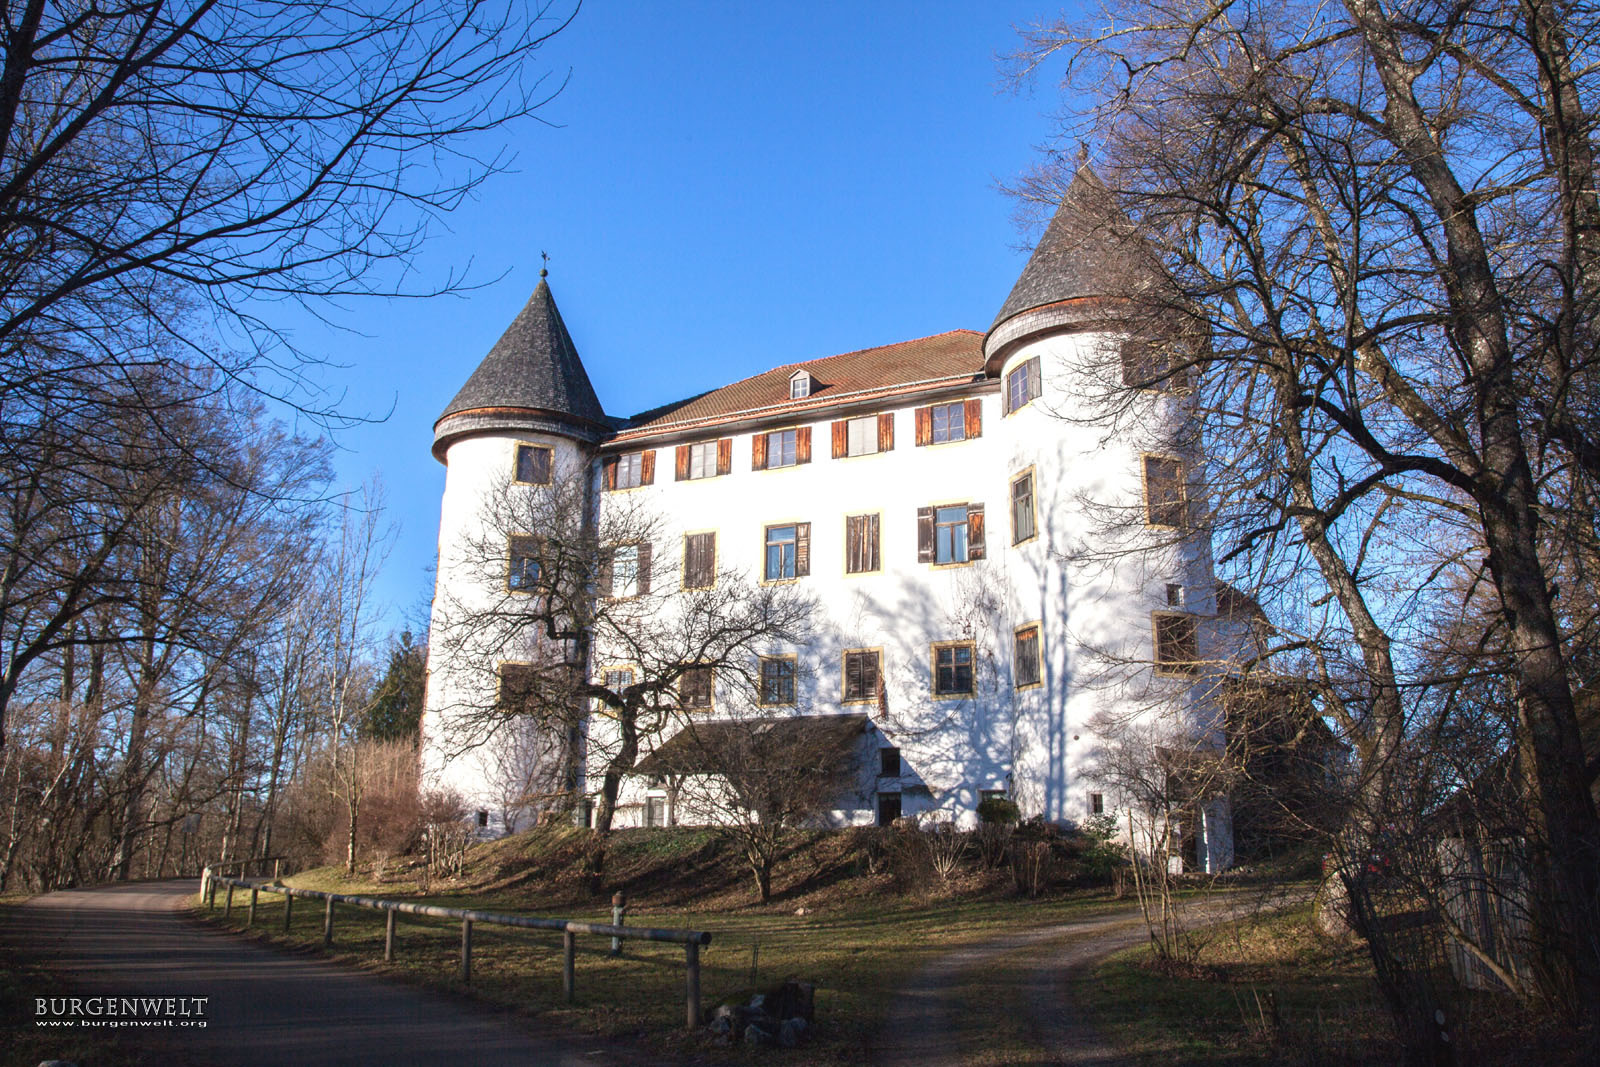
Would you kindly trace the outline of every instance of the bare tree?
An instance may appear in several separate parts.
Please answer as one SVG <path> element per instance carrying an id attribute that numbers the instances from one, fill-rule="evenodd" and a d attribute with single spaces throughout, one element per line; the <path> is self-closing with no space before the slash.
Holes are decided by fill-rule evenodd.
<path id="1" fill-rule="evenodd" d="M 718 678 L 731 679 L 755 670 L 756 656 L 776 645 L 800 644 L 809 630 L 811 603 L 792 586 L 755 586 L 743 575 L 720 571 L 684 587 L 665 525 L 643 505 L 626 498 L 611 502 L 598 520 L 589 474 L 582 471 L 546 487 L 507 484 L 486 498 L 477 535 L 466 539 L 440 567 L 462 577 L 440 593 L 431 641 L 440 654 L 432 671 L 456 697 L 440 707 L 444 743 L 460 752 L 484 743 L 508 723 L 532 720 L 557 738 L 569 738 L 568 760 L 583 757 L 598 783 L 594 825 L 602 840 L 610 830 L 621 786 L 648 744 L 678 722 L 688 689 L 709 697 Z M 576 783 L 575 765 L 566 780 Z"/>
<path id="2" fill-rule="evenodd" d="M 1594 255 L 1597 212 L 1592 145 L 1594 69 L 1571 57 L 1589 54 L 1600 29 L 1590 10 L 1536 3 L 1397 9 L 1354 0 L 1337 7 L 1230 4 L 1197 7 L 1159 2 L 1118 4 L 1109 23 L 1030 30 L 1021 64 L 1032 68 L 1058 52 L 1098 107 L 1084 125 L 1102 142 L 1114 190 L 1142 227 L 1169 283 L 1124 309 L 1132 328 L 1149 336 L 1199 336 L 1145 384 L 1191 384 L 1222 556 L 1285 621 L 1273 653 L 1282 673 L 1309 676 L 1325 711 L 1357 755 L 1357 780 L 1342 841 L 1340 877 L 1356 883 L 1390 814 L 1417 800 L 1402 752 L 1419 737 L 1419 696 L 1438 685 L 1410 620 L 1475 588 L 1493 589 L 1492 621 L 1504 654 L 1478 667 L 1502 671 L 1515 694 L 1515 727 L 1506 739 L 1522 799 L 1539 989 L 1574 1016 L 1591 1015 L 1600 995 L 1600 825 L 1591 791 L 1599 765 L 1586 756 L 1574 707 L 1574 619 L 1593 619 L 1589 604 L 1570 614 L 1556 605 L 1562 523 L 1548 518 L 1589 495 L 1594 475 Z M 1406 1038 L 1419 1056 L 1442 1040 L 1437 1033 Z"/>

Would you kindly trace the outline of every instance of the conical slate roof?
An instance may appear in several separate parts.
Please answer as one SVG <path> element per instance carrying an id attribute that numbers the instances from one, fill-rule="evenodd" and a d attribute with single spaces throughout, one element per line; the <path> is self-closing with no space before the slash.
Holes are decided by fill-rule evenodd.
<path id="1" fill-rule="evenodd" d="M 539 411 L 599 425 L 607 425 L 603 410 L 541 272 L 540 282 L 528 302 L 439 417 L 439 422 L 459 413 L 485 409 L 521 408 Z"/>
<path id="2" fill-rule="evenodd" d="M 1008 319 L 1035 308 L 1075 298 L 1128 296 L 1159 282 L 1161 270 L 1131 220 L 1119 207 L 1113 195 L 1086 164 L 1078 170 L 1052 220 L 990 328 L 991 334 Z"/>

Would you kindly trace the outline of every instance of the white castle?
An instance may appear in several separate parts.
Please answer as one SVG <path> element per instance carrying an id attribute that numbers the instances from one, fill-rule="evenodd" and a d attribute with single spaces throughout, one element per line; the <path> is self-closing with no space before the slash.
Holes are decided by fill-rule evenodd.
<path id="1" fill-rule="evenodd" d="M 839 798 L 830 820 L 854 825 L 937 811 L 970 826 L 985 795 L 1005 794 L 1028 816 L 1071 824 L 1118 804 L 1090 774 L 1107 721 L 1159 715 L 1200 735 L 1221 729 L 1200 663 L 1226 662 L 1237 596 L 1215 581 L 1208 537 L 1186 517 L 1200 496 L 1191 456 L 1151 451 L 1185 415 L 1181 389 L 1138 388 L 1133 420 L 1093 422 L 1084 398 L 1105 390 L 1082 376 L 1131 339 L 1122 305 L 1143 276 L 1138 239 L 1102 183 L 1083 168 L 987 333 L 959 330 L 782 367 L 626 420 L 605 416 L 545 281 L 435 424 L 434 455 L 447 466 L 422 758 L 427 776 L 467 797 L 487 831 L 508 828 L 494 761 L 484 749 L 458 753 L 441 744 L 455 707 L 491 700 L 492 673 L 446 660 L 439 603 L 491 578 L 455 551 L 481 533 L 483 500 L 511 477 L 534 482 L 574 474 L 589 481 L 598 509 L 645 501 L 666 531 L 627 566 L 655 570 L 657 581 L 703 581 L 708 567 L 741 569 L 755 579 L 803 582 L 821 607 L 812 646 L 774 649 L 760 664 L 762 685 L 851 736 L 859 786 Z M 649 747 L 619 801 L 615 826 L 675 822 L 671 795 L 651 773 Z M 1215 801 L 1185 830 L 1190 864 L 1214 871 L 1232 862 L 1227 802 Z M 683 698 L 688 711 L 715 718 L 719 704 L 716 680 Z M 588 720 L 591 738 L 613 727 L 599 714 Z M 1124 377 L 1149 364 L 1121 355 Z M 626 664 L 591 663 L 596 676 Z M 1110 552 L 1142 539 L 1143 552 Z"/>

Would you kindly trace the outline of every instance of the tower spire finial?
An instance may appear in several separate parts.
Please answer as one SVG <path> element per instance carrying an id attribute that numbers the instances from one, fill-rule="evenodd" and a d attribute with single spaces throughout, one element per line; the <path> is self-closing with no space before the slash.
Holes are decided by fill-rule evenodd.
<path id="1" fill-rule="evenodd" d="M 540 254 L 543 262 L 540 272 L 540 277 L 545 279 L 548 275 L 548 264 L 550 257 L 546 251 L 541 250 Z"/>

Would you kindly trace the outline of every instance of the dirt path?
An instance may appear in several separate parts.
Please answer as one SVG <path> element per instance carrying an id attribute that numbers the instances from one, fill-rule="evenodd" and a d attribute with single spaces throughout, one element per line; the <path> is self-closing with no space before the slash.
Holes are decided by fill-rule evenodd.
<path id="1" fill-rule="evenodd" d="M 966 1064 L 1021 1063 L 1034 1064 L 1107 1065 L 1119 1062 L 1117 1053 L 1078 1006 L 1096 964 L 1108 956 L 1149 939 L 1139 908 L 1131 907 L 1081 921 L 1036 928 L 954 950 L 931 962 L 896 994 L 873 1061 L 889 1067 L 959 1067 Z M 1030 1047 L 1023 1059 L 984 1047 L 982 1037 L 961 1026 L 964 1017 L 1012 1012 Z M 1185 922 L 1195 925 L 1221 921 L 1261 905 L 1255 896 L 1240 895 L 1186 907 Z M 1001 985 L 993 982 L 994 967 L 1008 959 L 1008 979 Z"/>
<path id="2" fill-rule="evenodd" d="M 85 996 L 205 998 L 205 1028 L 163 1028 L 150 1042 L 192 1063 L 276 1067 L 289 1063 L 352 1065 L 387 1064 L 450 1067 L 472 1064 L 604 1065 L 645 1063 L 631 1053 L 573 1035 L 541 1034 L 528 1023 L 321 960 L 275 951 L 199 925 L 178 910 L 197 889 L 193 881 L 134 884 L 54 893 L 36 898 L 14 911 L 3 936 Z M 148 1031 L 132 1031 L 142 1043 Z"/>

